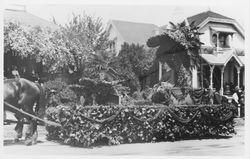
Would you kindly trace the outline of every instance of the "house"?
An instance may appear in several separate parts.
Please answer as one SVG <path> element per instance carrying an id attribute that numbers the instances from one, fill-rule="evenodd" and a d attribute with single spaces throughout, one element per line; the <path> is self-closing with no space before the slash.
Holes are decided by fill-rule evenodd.
<path id="1" fill-rule="evenodd" d="M 199 31 L 205 34 L 200 36 L 200 40 L 204 43 L 201 54 L 202 60 L 203 58 L 202 66 L 200 69 L 201 74 L 201 78 L 204 78 L 210 81 L 210 87 L 215 89 L 220 90 L 221 94 L 224 94 L 224 86 L 228 83 L 232 83 L 238 86 L 244 86 L 244 58 L 243 54 L 238 52 L 244 52 L 244 31 L 237 21 L 231 18 L 215 13 L 211 11 L 207 11 L 191 17 L 187 18 L 187 20 L 190 24 L 192 21 L 196 21 L 196 26 L 200 27 Z M 198 79 L 193 78 L 193 87 L 199 87 L 198 83 Z M 212 53 L 207 52 L 208 48 L 215 48 Z M 193 72 L 194 75 L 200 72 Z"/>
<path id="2" fill-rule="evenodd" d="M 206 81 L 208 81 L 208 87 L 212 88 L 218 91 L 222 94 L 230 94 L 228 88 L 229 84 L 232 87 L 238 86 L 243 87 L 245 82 L 244 51 L 244 30 L 237 21 L 233 19 L 219 14 L 211 11 L 206 11 L 193 16 L 189 17 L 185 20 L 188 24 L 194 23 L 195 26 L 199 27 L 198 31 L 202 33 L 199 37 L 200 41 L 204 43 L 200 50 L 199 54 L 201 58 L 200 67 L 192 70 L 192 76 L 190 80 L 191 86 L 194 88 L 206 87 Z M 175 84 L 177 79 L 176 78 L 176 72 L 168 66 L 168 62 L 160 62 L 156 61 L 155 69 L 151 70 L 158 79 L 153 81 L 157 83 L 160 81 L 167 81 L 170 83 Z M 182 46 L 170 39 L 157 50 L 164 53 L 166 50 L 170 50 L 171 47 L 180 48 L 180 52 Z M 176 49 L 175 52 L 179 52 Z"/>
<path id="3" fill-rule="evenodd" d="M 132 44 L 132 43 L 137 44 L 143 45 L 147 48 L 146 43 L 149 37 L 156 35 L 159 33 L 159 27 L 153 24 L 147 23 L 142 23 L 132 22 L 117 20 L 110 20 L 107 25 L 107 29 L 105 29 L 109 32 L 110 36 L 110 40 L 114 41 L 110 44 L 110 50 L 117 55 L 118 55 L 120 50 L 121 50 L 121 45 L 125 42 Z"/>
<path id="4" fill-rule="evenodd" d="M 53 29 L 57 29 L 58 27 L 58 26 L 54 24 L 54 23 L 41 18 L 32 14 L 28 12 L 27 11 L 25 6 L 21 5 L 14 5 L 10 6 L 4 10 L 4 22 L 7 22 L 12 21 L 31 26 L 39 26 L 45 28 L 47 27 Z"/>

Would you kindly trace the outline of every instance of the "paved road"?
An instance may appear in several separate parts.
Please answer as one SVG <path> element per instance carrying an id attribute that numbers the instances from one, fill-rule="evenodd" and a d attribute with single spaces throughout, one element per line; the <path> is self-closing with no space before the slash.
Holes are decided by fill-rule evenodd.
<path id="1" fill-rule="evenodd" d="M 61 145 L 57 143 L 45 140 L 45 136 L 46 132 L 43 127 L 39 127 L 39 142 L 37 145 L 29 146 L 30 147 L 25 146 L 23 140 L 19 143 L 15 144 L 12 143 L 13 135 L 13 131 L 14 125 L 4 126 L 4 146 L 3 153 L 6 155 L 10 154 L 13 155 L 63 155 L 82 155 L 160 155 L 183 156 L 236 156 L 240 156 L 244 155 L 244 122 L 240 121 L 241 124 L 237 124 L 236 128 L 237 134 L 230 138 L 225 139 L 212 139 L 194 140 L 190 140 L 171 142 L 150 143 L 138 144 L 126 144 L 114 146 L 109 146 L 97 147 L 90 149 L 73 147 L 66 145 Z"/>

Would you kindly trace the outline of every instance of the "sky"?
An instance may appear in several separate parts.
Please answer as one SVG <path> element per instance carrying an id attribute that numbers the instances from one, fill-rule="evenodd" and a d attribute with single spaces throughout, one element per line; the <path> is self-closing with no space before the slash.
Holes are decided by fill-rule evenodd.
<path id="1" fill-rule="evenodd" d="M 102 5 L 98 4 L 94 5 L 84 4 L 36 4 L 34 5 L 26 5 L 27 11 L 35 15 L 47 20 L 52 21 L 53 16 L 58 24 L 63 24 L 67 23 L 71 19 L 73 14 L 81 14 L 84 12 L 87 14 L 93 15 L 96 17 L 101 17 L 104 24 L 106 24 L 110 19 L 114 19 L 127 21 L 138 22 L 151 23 L 160 26 L 164 25 L 169 24 L 169 21 L 175 22 L 179 22 L 183 20 L 187 17 L 202 12 L 209 10 L 213 11 L 218 13 L 235 19 L 244 27 L 244 16 L 245 12 L 244 8 L 239 10 L 239 7 L 231 5 L 224 6 L 224 5 L 215 6 L 201 5 L 186 5 L 188 6 L 180 5 L 126 5 Z"/>

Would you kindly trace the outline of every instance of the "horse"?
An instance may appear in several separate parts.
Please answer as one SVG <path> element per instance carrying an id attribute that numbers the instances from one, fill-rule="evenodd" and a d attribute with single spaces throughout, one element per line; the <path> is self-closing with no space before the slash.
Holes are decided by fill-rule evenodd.
<path id="1" fill-rule="evenodd" d="M 12 105 L 19 109 L 36 116 L 43 118 L 45 114 L 46 105 L 48 96 L 48 94 L 44 87 L 38 83 L 33 82 L 23 78 L 16 78 L 14 79 L 8 79 L 4 80 L 4 103 L 7 103 Z M 37 129 L 37 121 L 31 117 L 27 116 L 24 116 L 19 112 L 13 109 L 12 109 L 5 104 L 4 105 L 4 109 L 5 111 L 9 111 L 15 114 L 17 121 L 16 128 L 15 126 L 16 135 L 14 139 L 14 142 L 18 142 L 21 137 L 22 139 L 23 124 L 24 118 L 26 118 L 29 124 L 28 129 L 27 127 L 25 138 L 25 144 L 28 145 L 32 145 L 37 143 L 37 136 L 38 138 Z"/>

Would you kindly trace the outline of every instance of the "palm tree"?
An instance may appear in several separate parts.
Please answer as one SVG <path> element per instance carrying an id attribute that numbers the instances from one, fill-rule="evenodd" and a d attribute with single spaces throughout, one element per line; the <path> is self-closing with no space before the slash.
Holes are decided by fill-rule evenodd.
<path id="1" fill-rule="evenodd" d="M 101 51 L 90 55 L 88 59 L 87 66 L 85 70 L 87 76 L 93 79 L 99 79 L 99 81 L 102 77 L 99 76 L 103 74 L 103 73 L 111 76 L 115 79 L 117 79 L 119 75 L 113 68 L 111 65 L 112 61 L 114 58 L 114 54 L 110 54 L 109 52 L 105 51 Z"/>
<path id="2" fill-rule="evenodd" d="M 187 26 L 185 21 L 182 22 L 177 24 L 170 22 L 171 26 L 171 29 L 167 30 L 168 31 L 164 33 L 174 39 L 175 41 L 180 43 L 181 45 L 185 47 L 185 55 L 183 56 L 187 56 L 188 60 L 183 61 L 184 67 L 185 65 L 188 70 L 191 70 L 199 66 L 200 60 L 199 51 L 200 53 L 200 46 L 204 43 L 200 42 L 199 35 L 202 35 L 203 33 L 198 32 L 199 27 L 195 26 L 195 21 L 194 21 L 188 25 Z"/>

